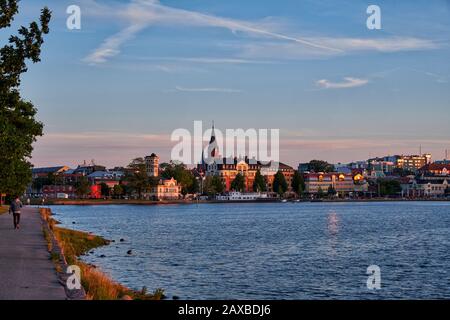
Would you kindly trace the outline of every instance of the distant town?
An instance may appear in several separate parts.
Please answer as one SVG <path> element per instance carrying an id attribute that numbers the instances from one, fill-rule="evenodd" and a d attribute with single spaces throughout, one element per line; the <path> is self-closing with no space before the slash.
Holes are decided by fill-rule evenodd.
<path id="1" fill-rule="evenodd" d="M 32 169 L 32 181 L 27 190 L 25 196 L 32 199 L 109 199 L 162 201 L 167 200 L 208 200 L 225 201 L 307 199 L 315 200 L 326 199 L 371 199 L 382 198 L 423 199 L 450 198 L 450 160 L 433 161 L 432 154 L 383 156 L 346 164 L 331 164 L 325 161 L 313 160 L 307 163 L 300 163 L 296 169 L 283 163 L 263 163 L 245 157 L 229 159 L 222 158 L 217 147 L 211 147 L 209 161 L 202 160 L 194 169 L 178 162 L 160 163 L 160 157 L 154 153 L 140 158 L 133 159 L 127 167 L 107 168 L 94 162 L 81 164 L 73 169 L 63 165 L 51 167 L 37 168 Z M 215 139 L 214 130 L 209 145 L 213 145 Z"/>

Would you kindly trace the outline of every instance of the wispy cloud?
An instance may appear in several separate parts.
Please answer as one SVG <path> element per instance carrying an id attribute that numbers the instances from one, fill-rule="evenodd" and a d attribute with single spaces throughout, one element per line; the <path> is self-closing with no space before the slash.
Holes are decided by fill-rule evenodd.
<path id="1" fill-rule="evenodd" d="M 358 87 L 366 85 L 369 81 L 366 79 L 362 79 L 350 77 L 346 77 L 340 82 L 332 82 L 326 79 L 323 79 L 316 81 L 316 85 L 321 88 L 326 89 L 344 89 Z"/>
<path id="2" fill-rule="evenodd" d="M 135 0 L 128 4 L 115 4 L 105 8 L 106 4 L 100 7 L 92 0 L 94 10 L 88 10 L 89 14 L 105 16 L 112 15 L 129 26 L 108 38 L 84 60 L 91 64 L 100 64 L 119 54 L 123 45 L 128 41 L 132 39 L 141 31 L 154 25 L 183 27 L 190 26 L 197 27 L 222 28 L 228 30 L 237 35 L 242 34 L 258 39 L 258 41 L 246 41 L 236 45 L 237 56 L 229 59 L 225 58 L 179 58 L 179 61 L 203 63 L 247 63 L 251 60 L 257 58 L 273 59 L 277 60 L 286 59 L 299 59 L 315 57 L 326 57 L 368 51 L 387 53 L 391 52 L 435 49 L 439 47 L 438 43 L 432 40 L 413 37 L 399 37 L 362 38 L 319 36 L 310 37 L 296 35 L 291 32 L 282 31 L 273 23 L 264 19 L 254 22 L 240 20 L 222 17 L 189 10 L 180 9 L 164 5 L 156 0 Z"/>
<path id="3" fill-rule="evenodd" d="M 147 26 L 144 24 L 134 24 L 122 30 L 118 33 L 106 39 L 100 46 L 84 59 L 84 61 L 93 64 L 98 64 L 106 62 L 110 58 L 115 56 L 120 53 L 120 48 L 123 43 L 134 38 L 137 32 L 142 30 Z"/>
<path id="4" fill-rule="evenodd" d="M 156 0 L 135 0 L 125 8 L 120 8 L 119 13 L 115 14 L 130 22 L 130 26 L 116 34 L 105 40 L 101 46 L 93 51 L 84 61 L 91 63 L 103 63 L 107 59 L 119 54 L 121 45 L 135 36 L 140 31 L 149 26 L 159 24 L 173 26 L 183 26 L 214 27 L 227 29 L 234 33 L 241 32 L 253 36 L 270 38 L 287 41 L 323 50 L 340 52 L 341 50 L 298 37 L 294 37 L 284 34 L 268 30 L 255 23 L 205 14 L 199 12 L 179 9 L 163 5 Z"/>
<path id="5" fill-rule="evenodd" d="M 227 93 L 240 93 L 243 91 L 241 90 L 229 88 L 213 88 L 209 87 L 201 88 L 189 88 L 178 86 L 177 86 L 174 88 L 178 91 L 183 92 L 208 92 Z"/>

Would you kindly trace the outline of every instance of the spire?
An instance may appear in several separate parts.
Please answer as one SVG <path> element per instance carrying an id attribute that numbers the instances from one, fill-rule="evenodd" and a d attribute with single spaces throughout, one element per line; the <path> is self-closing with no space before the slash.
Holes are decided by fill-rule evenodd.
<path id="1" fill-rule="evenodd" d="M 212 125 L 211 138 L 209 143 L 211 144 L 216 140 L 215 133 L 215 129 L 214 122 L 213 120 Z"/>
<path id="2" fill-rule="evenodd" d="M 219 152 L 215 134 L 214 120 L 213 122 L 212 125 L 211 137 L 208 148 L 208 157 L 215 158 L 219 155 Z"/>

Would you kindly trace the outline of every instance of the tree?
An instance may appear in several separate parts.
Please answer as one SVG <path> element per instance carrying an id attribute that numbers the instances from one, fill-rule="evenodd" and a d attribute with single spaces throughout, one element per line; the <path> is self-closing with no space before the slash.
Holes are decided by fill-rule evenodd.
<path id="1" fill-rule="evenodd" d="M 225 187 L 222 180 L 219 176 L 213 176 L 212 179 L 212 184 L 214 188 L 216 193 L 223 193 L 225 189 Z"/>
<path id="2" fill-rule="evenodd" d="M 378 180 L 379 190 L 380 196 L 389 196 L 398 195 L 402 190 L 400 182 L 397 180 L 384 179 L 380 179 Z"/>
<path id="3" fill-rule="evenodd" d="M 324 192 L 322 188 L 320 187 L 319 186 L 317 193 L 317 198 L 323 198 L 324 196 Z"/>
<path id="4" fill-rule="evenodd" d="M 32 145 L 38 136 L 42 136 L 43 125 L 35 119 L 37 110 L 32 103 L 21 98 L 19 89 L 21 75 L 27 71 L 27 60 L 37 64 L 40 60 L 41 47 L 43 43 L 43 35 L 49 32 L 48 26 L 51 18 L 51 11 L 45 7 L 41 12 L 40 21 L 31 23 L 28 28 L 22 26 L 19 30 L 17 35 L 10 36 L 7 44 L 0 48 L 0 169 L 0 193 L 15 194 L 22 194 L 31 179 L 31 165 L 29 161 L 33 149 Z M 18 12 L 18 0 L 0 0 L 0 29 L 10 27 L 14 17 Z"/>
<path id="5" fill-rule="evenodd" d="M 245 180 L 244 176 L 240 173 L 238 173 L 235 177 L 231 184 L 231 189 L 241 192 L 245 191 Z"/>
<path id="6" fill-rule="evenodd" d="M 204 181 L 203 192 L 209 195 L 210 196 L 214 195 L 218 193 L 223 193 L 225 189 L 225 187 L 220 177 L 216 176 L 207 176 Z"/>
<path id="7" fill-rule="evenodd" d="M 103 183 L 100 184 L 101 191 L 101 195 L 104 197 L 109 197 L 111 193 L 111 189 L 107 184 L 103 182 Z"/>
<path id="8" fill-rule="evenodd" d="M 85 176 L 81 176 L 75 184 L 75 188 L 76 190 L 75 192 L 79 198 L 85 198 L 90 192 L 90 184 L 88 180 Z"/>
<path id="9" fill-rule="evenodd" d="M 301 174 L 296 170 L 294 173 L 294 177 L 293 175 L 291 186 L 293 191 L 296 192 L 299 197 L 301 197 L 302 196 L 305 189 L 305 184 L 304 179 L 302 174 Z"/>
<path id="10" fill-rule="evenodd" d="M 183 194 L 191 193 L 195 193 L 198 189 L 198 183 L 195 187 L 195 177 L 191 171 L 187 169 L 186 165 L 180 162 L 174 161 L 169 162 L 171 163 L 164 163 L 160 165 L 161 171 L 161 176 L 166 179 L 174 178 L 181 185 Z"/>
<path id="11" fill-rule="evenodd" d="M 334 187 L 333 187 L 331 184 L 328 188 L 327 192 L 329 196 L 334 196 L 336 195 L 336 191 Z"/>
<path id="12" fill-rule="evenodd" d="M 273 191 L 278 193 L 280 196 L 284 194 L 287 190 L 288 189 L 288 185 L 284 176 L 281 171 L 279 171 L 275 174 L 273 184 Z"/>
<path id="13" fill-rule="evenodd" d="M 259 169 L 256 173 L 255 178 L 253 185 L 253 191 L 256 192 L 265 192 L 267 188 L 266 189 L 266 184 L 265 180 L 260 171 Z"/>
<path id="14" fill-rule="evenodd" d="M 113 190 L 113 196 L 117 198 L 120 198 L 121 196 L 124 192 L 124 187 L 123 189 L 122 185 L 118 184 L 119 185 L 114 185 Z"/>
<path id="15" fill-rule="evenodd" d="M 328 163 L 328 162 L 320 160 L 312 160 L 311 162 L 310 160 L 309 166 L 310 170 L 316 172 L 326 172 L 324 173 L 330 172 L 334 172 L 335 169 L 333 165 Z"/>
<path id="16" fill-rule="evenodd" d="M 194 176 L 194 180 L 193 178 L 192 183 L 190 187 L 189 188 L 189 193 L 194 194 L 198 193 L 200 190 L 200 186 L 198 181 Z"/>
<path id="17" fill-rule="evenodd" d="M 147 175 L 146 168 L 145 160 L 142 158 L 135 158 L 128 166 L 129 170 L 127 172 L 125 176 L 125 181 L 127 181 L 129 187 L 131 192 L 137 193 L 139 199 L 141 199 L 143 193 L 149 190 L 151 186 L 149 178 Z"/>

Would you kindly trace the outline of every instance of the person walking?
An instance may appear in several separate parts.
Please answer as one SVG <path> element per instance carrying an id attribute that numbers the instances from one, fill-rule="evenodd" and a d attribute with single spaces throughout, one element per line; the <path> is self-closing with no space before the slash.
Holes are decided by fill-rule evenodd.
<path id="1" fill-rule="evenodd" d="M 22 204 L 19 197 L 17 196 L 10 206 L 9 211 L 10 215 L 12 213 L 13 215 L 14 229 L 19 229 L 20 227 L 20 219 Z"/>

